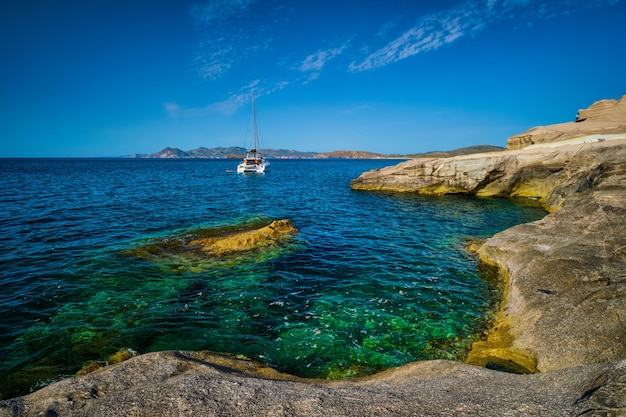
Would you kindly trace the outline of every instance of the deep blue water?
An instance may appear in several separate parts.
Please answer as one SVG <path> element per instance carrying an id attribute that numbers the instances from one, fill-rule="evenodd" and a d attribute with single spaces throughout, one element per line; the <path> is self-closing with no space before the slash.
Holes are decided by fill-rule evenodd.
<path id="1" fill-rule="evenodd" d="M 244 355 L 283 371 L 303 376 L 335 378 L 363 375 L 416 360 L 437 358 L 458 359 L 487 324 L 498 297 L 497 283 L 477 269 L 477 259 L 463 249 L 469 238 L 487 237 L 510 226 L 538 219 L 546 214 L 536 206 L 507 200 L 454 197 L 432 198 L 408 194 L 353 192 L 348 183 L 364 171 L 397 163 L 389 160 L 273 160 L 265 175 L 237 175 L 235 160 L 5 159 L 0 164 L 0 398 L 23 393 L 73 373 L 91 361 L 105 361 L 110 354 L 128 347 L 139 353 L 169 349 L 210 350 Z M 133 250 L 149 243 L 191 235 L 201 230 L 267 224 L 271 219 L 290 219 L 299 230 L 295 239 L 270 250 L 214 259 L 175 255 L 151 258 L 135 256 Z"/>

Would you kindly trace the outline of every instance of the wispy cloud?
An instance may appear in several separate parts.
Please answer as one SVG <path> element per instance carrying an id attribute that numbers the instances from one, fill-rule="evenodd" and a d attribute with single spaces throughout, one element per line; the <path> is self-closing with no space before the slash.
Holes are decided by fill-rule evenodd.
<path id="1" fill-rule="evenodd" d="M 466 0 L 453 8 L 421 17 L 416 25 L 406 30 L 394 39 L 368 55 L 359 62 L 352 62 L 347 69 L 352 72 L 360 72 L 382 67 L 422 53 L 438 49 L 452 43 L 465 36 L 474 35 L 496 21 L 511 20 L 528 25 L 534 20 L 547 18 L 570 13 L 580 8 L 589 8 L 616 4 L 621 0 L 565 0 L 550 2 L 546 2 L 535 0 L 484 0 L 480 1 Z"/>
<path id="2" fill-rule="evenodd" d="M 310 74 L 306 82 L 312 81 L 318 78 L 322 70 L 327 63 L 334 58 L 342 54 L 343 51 L 349 46 L 349 42 L 347 42 L 338 47 L 322 50 L 316 52 L 307 56 L 297 68 L 302 72 Z"/>
<path id="3" fill-rule="evenodd" d="M 388 33 L 392 31 L 397 25 L 393 20 L 382 25 L 376 35 L 378 37 L 382 38 L 386 37 Z"/>
<path id="4" fill-rule="evenodd" d="M 208 110 L 225 114 L 231 114 L 240 108 L 250 103 L 251 96 L 252 90 L 256 98 L 271 94 L 285 88 L 289 85 L 289 82 L 283 81 L 271 84 L 270 85 L 264 84 L 259 80 L 256 80 L 240 88 L 237 92 L 233 93 L 225 100 L 210 104 L 207 108 Z"/>
<path id="5" fill-rule="evenodd" d="M 255 89 L 259 84 L 259 80 L 255 80 L 241 88 L 236 92 L 230 94 L 228 98 L 224 100 L 212 103 L 208 105 L 200 107 L 185 108 L 175 103 L 164 103 L 163 106 L 168 115 L 173 118 L 186 117 L 192 117 L 209 113 L 214 113 L 231 114 L 244 105 L 249 102 L 251 91 Z"/>
<path id="6" fill-rule="evenodd" d="M 179 105 L 175 103 L 163 103 L 163 106 L 167 113 L 170 117 L 178 117 L 180 113 L 181 109 Z"/>
<path id="7" fill-rule="evenodd" d="M 266 33 L 271 26 L 267 24 L 250 25 L 250 15 L 254 14 L 256 7 L 263 7 L 258 0 L 210 0 L 197 4 L 190 11 L 197 27 L 200 38 L 197 44 L 196 63 L 200 74 L 204 79 L 217 80 L 229 71 L 242 62 L 242 58 L 248 58 L 259 53 L 267 48 L 271 39 Z"/>
<path id="8" fill-rule="evenodd" d="M 204 3 L 197 3 L 192 8 L 192 14 L 196 19 L 198 23 L 207 25 L 212 24 L 217 21 L 222 21 L 244 11 L 251 4 L 257 0 L 212 0 Z"/>
<path id="9" fill-rule="evenodd" d="M 259 0 L 203 0 L 191 10 L 199 32 L 196 60 L 199 72 L 204 79 L 212 81 L 221 80 L 227 74 L 236 78 L 244 74 L 244 80 L 259 79 L 225 95 L 226 98 L 201 108 L 185 109 L 173 103 L 163 104 L 167 113 L 174 117 L 187 116 L 204 112 L 216 112 L 231 114 L 249 102 L 249 94 L 253 87 L 257 96 L 280 90 L 291 84 L 306 84 L 319 80 L 322 73 L 329 70 L 331 61 L 334 67 L 351 72 L 360 72 L 381 68 L 426 52 L 431 52 L 477 34 L 497 22 L 507 21 L 513 27 L 531 27 L 535 21 L 572 13 L 579 9 L 613 5 L 623 0 L 557 0 L 550 2 L 538 0 L 460 0 L 452 7 L 431 14 L 413 17 L 415 24 L 409 27 L 399 25 L 405 16 L 392 20 L 376 22 L 370 33 L 335 33 L 322 36 L 310 33 L 311 25 L 306 25 L 307 34 L 298 33 L 299 5 L 280 2 L 263 2 Z M 293 39 L 286 39 L 285 34 L 308 41 L 299 45 L 299 49 L 306 47 L 315 52 L 302 56 L 302 60 L 294 59 Z M 316 39 L 336 39 L 340 37 L 349 40 L 327 47 L 312 43 Z M 353 45 L 355 39 L 367 39 L 362 45 Z M 263 20 L 250 19 L 257 15 L 263 15 Z M 418 8 L 408 7 L 407 12 Z M 279 28 L 290 30 L 281 32 Z"/>
<path id="10" fill-rule="evenodd" d="M 228 115 L 232 114 L 238 109 L 242 107 L 249 102 L 251 91 L 239 91 L 239 92 L 232 94 L 225 100 L 213 103 L 207 106 L 207 110 L 210 110 L 212 112 L 216 112 Z"/>
<path id="11" fill-rule="evenodd" d="M 314 72 L 316 71 L 320 71 L 327 62 L 334 57 L 340 54 L 343 48 L 333 48 L 335 49 L 321 50 L 308 56 L 305 59 L 300 66 L 300 70 L 304 72 L 310 71 Z"/>
<path id="12" fill-rule="evenodd" d="M 370 109 L 372 107 L 369 105 L 361 105 L 349 108 L 348 108 L 342 111 L 343 114 L 352 114 L 360 112 L 366 110 Z"/>
<path id="13" fill-rule="evenodd" d="M 453 42 L 465 35 L 472 34 L 482 29 L 485 24 L 482 9 L 473 2 L 466 2 L 450 10 L 422 17 L 415 26 L 405 31 L 398 37 L 367 56 L 360 62 L 352 62 L 349 67 L 349 71 L 356 72 L 382 67 L 421 53 L 437 49 Z"/>
<path id="14" fill-rule="evenodd" d="M 227 115 L 231 115 L 240 108 L 250 103 L 251 95 L 253 91 L 257 98 L 267 95 L 286 88 L 290 83 L 286 81 L 277 82 L 269 85 L 262 85 L 261 80 L 255 80 L 239 88 L 237 91 L 230 93 L 226 99 L 212 103 L 202 107 L 184 108 L 175 103 L 164 103 L 163 106 L 168 115 L 175 118 L 182 117 L 191 117 L 201 115 L 208 113 L 219 113 Z"/>

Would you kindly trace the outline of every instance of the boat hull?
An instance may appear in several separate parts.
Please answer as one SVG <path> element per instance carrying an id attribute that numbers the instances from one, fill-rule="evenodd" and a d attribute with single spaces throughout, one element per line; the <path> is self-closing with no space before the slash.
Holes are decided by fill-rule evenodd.
<path id="1" fill-rule="evenodd" d="M 240 163 L 237 168 L 237 173 L 263 173 L 265 172 L 266 164 L 263 162 L 256 164 L 252 164 Z"/>

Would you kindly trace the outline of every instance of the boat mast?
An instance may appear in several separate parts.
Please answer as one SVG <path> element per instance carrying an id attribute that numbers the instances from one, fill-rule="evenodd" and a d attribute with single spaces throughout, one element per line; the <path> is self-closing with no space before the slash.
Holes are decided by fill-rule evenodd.
<path id="1" fill-rule="evenodd" d="M 258 150 L 258 131 L 256 113 L 254 99 L 254 92 L 252 89 L 252 103 L 253 123 L 254 147 L 254 153 L 256 154 Z"/>

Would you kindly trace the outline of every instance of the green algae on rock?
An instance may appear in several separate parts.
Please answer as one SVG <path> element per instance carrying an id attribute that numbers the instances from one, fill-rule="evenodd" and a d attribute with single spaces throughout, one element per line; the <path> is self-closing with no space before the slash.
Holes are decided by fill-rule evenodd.
<path id="1" fill-rule="evenodd" d="M 193 246 L 200 245 L 202 251 L 208 255 L 212 255 L 217 256 L 274 246 L 287 239 L 298 231 L 289 220 L 276 220 L 266 226 L 257 229 L 240 231 L 212 237 L 201 237 L 188 242 Z"/>
<path id="2" fill-rule="evenodd" d="M 151 262 L 161 264 L 175 270 L 195 270 L 199 272 L 214 267 L 214 262 L 246 262 L 245 258 L 241 259 L 237 258 L 250 253 L 258 257 L 271 256 L 272 250 L 279 249 L 291 240 L 298 232 L 290 220 L 280 220 L 255 219 L 241 224 L 224 225 L 215 227 L 207 227 L 184 230 L 176 234 L 158 238 L 151 238 L 144 242 L 139 242 L 135 247 L 122 251 L 125 256 L 135 256 Z"/>

